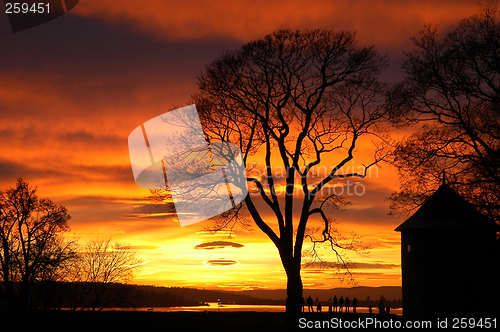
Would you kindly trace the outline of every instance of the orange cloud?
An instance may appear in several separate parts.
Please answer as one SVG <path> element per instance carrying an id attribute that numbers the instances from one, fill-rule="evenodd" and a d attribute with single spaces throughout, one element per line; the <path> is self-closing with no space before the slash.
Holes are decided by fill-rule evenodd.
<path id="1" fill-rule="evenodd" d="M 213 225 L 211 220 L 187 227 L 180 227 L 171 217 L 171 210 L 148 206 L 149 191 L 136 186 L 131 172 L 127 141 L 128 134 L 141 123 L 167 111 L 174 105 L 182 105 L 196 89 L 196 76 L 206 64 L 224 51 L 265 35 L 279 28 L 301 29 L 328 28 L 357 31 L 360 44 L 374 44 L 381 51 L 398 57 L 411 46 L 410 37 L 416 36 L 424 23 L 440 23 L 444 31 L 477 10 L 476 1 L 369 1 L 325 0 L 297 1 L 171 1 L 108 1 L 84 0 L 64 19 L 16 35 L 0 31 L 2 50 L 0 93 L 0 190 L 12 185 L 19 175 L 39 187 L 39 196 L 51 198 L 67 207 L 71 216 L 70 227 L 84 240 L 103 236 L 132 243 L 139 256 L 146 262 L 136 282 L 176 286 L 245 288 L 261 285 L 271 288 L 285 288 L 286 278 L 276 247 L 257 229 L 251 234 L 235 227 L 231 234 L 235 237 L 231 242 L 219 240 L 229 232 L 212 235 L 202 229 Z M 372 246 L 371 257 L 350 257 L 360 266 L 356 274 L 365 285 L 400 285 L 400 235 L 392 231 L 402 221 L 387 217 L 388 203 L 384 200 L 398 185 L 394 169 L 383 165 L 376 176 L 359 181 L 367 187 L 365 195 L 349 197 L 353 204 L 345 212 L 331 211 L 331 215 L 342 222 L 335 226 L 344 234 L 354 231 L 364 236 L 364 243 Z M 331 274 L 312 271 L 305 279 L 304 285 L 331 287 L 340 285 Z M 272 216 L 262 202 L 257 203 L 263 215 L 276 230 Z M 220 250 L 196 250 L 200 248 L 223 248 L 230 258 L 219 259 Z M 362 158 L 368 159 L 371 152 L 363 147 L 358 150 Z M 331 251 L 324 251 L 324 259 L 335 260 Z M 321 226 L 319 219 L 314 219 L 309 226 Z M 70 30 L 58 29 L 63 22 Z"/>
<path id="2" fill-rule="evenodd" d="M 135 28 L 159 38 L 188 40 L 219 37 L 239 40 L 244 42 L 261 37 L 277 29 L 284 28 L 296 29 L 333 28 L 339 30 L 358 31 L 361 42 L 386 47 L 399 48 L 401 43 L 407 44 L 410 37 L 415 36 L 425 23 L 441 23 L 447 25 L 454 24 L 477 10 L 477 1 L 432 1 L 428 0 L 418 1 L 371 1 L 367 0 L 355 1 L 343 0 L 339 1 L 315 0 L 305 2 L 300 0 L 260 1 L 252 0 L 227 2 L 221 0 L 201 1 L 193 0 L 180 2 L 156 0 L 145 3 L 132 0 L 126 0 L 118 2 L 105 2 L 94 0 L 80 4 L 73 13 L 87 17 L 95 17 L 115 25 L 131 23 Z"/>

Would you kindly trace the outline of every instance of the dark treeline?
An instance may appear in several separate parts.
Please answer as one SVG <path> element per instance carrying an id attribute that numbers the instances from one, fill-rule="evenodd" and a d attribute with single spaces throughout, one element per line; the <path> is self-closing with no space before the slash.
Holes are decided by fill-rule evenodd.
<path id="1" fill-rule="evenodd" d="M 100 283 L 60 282 L 45 282 L 36 284 L 35 290 L 31 295 L 32 308 L 44 310 L 64 309 L 69 310 L 101 310 L 105 308 L 122 308 L 145 307 L 176 306 L 198 305 L 200 302 L 184 298 L 183 296 L 164 288 L 137 286 L 118 283 L 113 283 L 106 285 Z M 0 310 L 9 310 L 9 304 L 4 295 L 4 288 L 0 287 Z M 106 286 L 106 290 L 101 297 L 94 290 L 102 287 Z"/>
<path id="2" fill-rule="evenodd" d="M 202 305 L 207 302 L 216 302 L 220 298 L 222 304 L 232 303 L 241 304 L 285 304 L 285 300 L 262 299 L 230 292 L 194 289 L 190 288 L 174 288 L 113 283 L 105 285 L 101 283 L 58 282 L 37 283 L 31 295 L 32 308 L 46 310 L 62 309 L 73 310 L 101 310 L 105 308 L 128 308 L 151 307 L 191 306 Z M 5 288 L 0 286 L 0 310 L 8 310 L 9 305 L 5 297 Z M 95 290 L 105 286 L 107 290 L 100 297 Z"/>
<path id="3" fill-rule="evenodd" d="M 32 290 L 29 301 L 31 310 L 51 310 L 56 309 L 79 310 L 99 310 L 109 307 L 129 307 L 134 305 L 134 295 L 131 291 L 131 288 L 124 284 L 114 283 L 110 284 L 96 283 L 68 282 L 59 282 L 46 281 L 33 284 Z M 0 310 L 5 311 L 11 309 L 10 304 L 5 295 L 5 288 L 2 284 L 0 288 Z M 105 286 L 105 290 L 102 294 L 95 291 L 101 288 Z M 16 282 L 14 288 L 21 287 Z"/>
<path id="4" fill-rule="evenodd" d="M 197 306 L 209 302 L 216 302 L 219 298 L 222 304 L 261 305 L 286 305 L 286 299 L 260 298 L 235 292 L 173 287 L 163 287 L 144 285 L 136 285 L 116 283 L 105 285 L 98 283 L 62 282 L 47 282 L 37 284 L 31 296 L 33 305 L 36 309 L 49 310 L 59 309 L 74 310 L 101 310 L 105 308 L 133 308 L 187 306 Z M 357 307 L 377 307 L 380 300 L 391 307 L 396 308 L 402 307 L 402 299 L 386 300 L 384 296 L 371 299 L 369 296 L 358 299 Z M 8 303 L 4 296 L 4 288 L 0 286 L 0 310 L 8 310 Z M 315 306 L 320 302 L 327 307 L 329 303 L 329 298 L 316 297 L 314 301 Z M 106 292 L 98 299 L 95 290 L 106 285 Z M 350 296 L 351 300 L 355 297 Z"/>
<path id="5" fill-rule="evenodd" d="M 0 304 L 14 312 L 28 311 L 43 308 L 48 309 L 60 307 L 75 309 L 88 307 L 95 310 L 114 302 L 126 294 L 111 286 L 117 283 L 125 283 L 132 278 L 133 272 L 140 267 L 141 263 L 129 245 L 117 242 L 113 243 L 110 239 L 96 239 L 84 244 L 79 243 L 77 239 L 69 239 L 62 234 L 70 230 L 67 222 L 70 218 L 65 207 L 56 204 L 50 199 L 37 197 L 36 189 L 20 177 L 14 186 L 0 192 Z"/>

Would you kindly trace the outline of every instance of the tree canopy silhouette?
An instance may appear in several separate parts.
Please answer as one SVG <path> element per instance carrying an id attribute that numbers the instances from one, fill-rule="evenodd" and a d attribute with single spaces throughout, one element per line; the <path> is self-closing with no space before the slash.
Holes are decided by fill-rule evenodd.
<path id="1" fill-rule="evenodd" d="M 345 254 L 349 249 L 361 253 L 366 249 L 355 234 L 349 237 L 341 235 L 335 227 L 335 220 L 329 215 L 327 207 L 340 208 L 345 202 L 342 196 L 335 192 L 334 185 L 353 177 L 364 178 L 369 168 L 385 156 L 382 146 L 383 135 L 373 137 L 374 141 L 381 144 L 373 148 L 374 155 L 367 164 L 346 170 L 345 166 L 351 166 L 362 137 L 381 131 L 380 124 L 386 114 L 381 96 L 385 86 L 377 81 L 376 76 L 386 64 L 386 58 L 378 54 L 374 47 L 358 47 L 353 33 L 327 30 L 299 31 L 279 30 L 260 40 L 250 42 L 238 50 L 227 52 L 208 65 L 198 82 L 199 91 L 191 97 L 196 106 L 208 141 L 233 142 L 241 148 L 243 161 L 246 166 L 246 184 L 250 193 L 241 204 L 216 219 L 209 231 L 232 230 L 236 224 L 251 228 L 253 223 L 270 238 L 277 248 L 287 275 L 287 313 L 299 313 L 302 305 L 302 283 L 300 274 L 303 255 L 311 254 L 313 259 L 319 258 L 316 249 L 321 246 L 332 249 L 336 258 L 330 265 L 349 276 L 351 265 Z M 164 192 L 153 190 L 153 196 L 160 201 L 168 197 Z M 312 241 L 312 251 L 302 251 L 305 239 Z M 313 219 L 319 227 L 307 223 Z"/>
<path id="2" fill-rule="evenodd" d="M 37 305 L 37 298 L 33 296 L 36 286 L 42 282 L 51 279 L 57 274 L 59 266 L 64 262 L 74 257 L 74 251 L 72 245 L 63 239 L 62 233 L 70 230 L 66 222 L 71 218 L 64 207 L 56 204 L 49 199 L 41 199 L 36 194 L 36 188 L 32 188 L 27 182 L 19 178 L 15 186 L 0 192 L 0 274 L 8 306 L 12 310 L 24 310 L 29 309 Z"/>
<path id="3" fill-rule="evenodd" d="M 399 170 L 401 185 L 400 191 L 392 196 L 393 202 L 392 207 L 394 212 L 405 212 L 419 206 L 437 187 L 445 176 L 447 181 L 455 190 L 472 203 L 482 212 L 499 222 L 500 218 L 500 36 L 500 27 L 496 2 L 490 2 L 476 14 L 460 22 L 456 28 L 443 37 L 439 37 L 437 26 L 427 25 L 418 38 L 413 38 L 416 48 L 407 54 L 404 64 L 406 76 L 402 82 L 396 85 L 389 95 L 388 105 L 396 122 L 403 125 L 419 123 L 421 127 L 416 133 L 400 142 L 395 150 L 394 161 Z"/>

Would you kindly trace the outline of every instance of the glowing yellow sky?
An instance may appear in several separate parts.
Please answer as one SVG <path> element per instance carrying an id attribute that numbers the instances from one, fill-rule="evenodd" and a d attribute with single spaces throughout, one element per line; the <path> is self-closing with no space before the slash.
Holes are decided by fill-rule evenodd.
<path id="1" fill-rule="evenodd" d="M 304 29 L 323 28 L 356 31 L 360 44 L 374 44 L 380 52 L 391 56 L 390 67 L 382 74 L 385 80 L 394 80 L 400 78 L 402 53 L 411 49 L 410 37 L 416 36 L 425 23 L 439 23 L 444 31 L 477 10 L 477 1 L 193 1 L 81 1 L 70 13 L 47 24 L 15 34 L 11 32 L 6 15 L 0 15 L 0 177 L 0 189 L 13 185 L 19 176 L 38 187 L 40 197 L 49 197 L 68 208 L 72 233 L 83 241 L 98 237 L 107 237 L 131 243 L 144 263 L 133 283 L 232 289 L 255 288 L 286 288 L 286 278 L 276 248 L 258 229 L 252 234 L 236 229 L 233 240 L 224 240 L 220 235 L 210 235 L 203 231 L 209 221 L 182 228 L 170 218 L 166 218 L 162 209 L 149 206 L 148 190 L 137 187 L 133 179 L 128 152 L 127 137 L 139 124 L 165 112 L 173 106 L 185 105 L 196 88 L 196 79 L 206 64 L 227 49 L 233 49 L 252 39 L 259 38 L 279 28 Z M 341 222 L 338 228 L 348 234 L 352 230 L 365 237 L 363 242 L 372 247 L 370 257 L 350 257 L 360 264 L 355 273 L 362 286 L 400 285 L 399 234 L 392 230 L 404 220 L 390 218 L 386 199 L 398 186 L 396 172 L 388 166 L 382 166 L 377 175 L 365 180 L 366 194 L 350 198 L 353 204 L 336 218 Z M 308 269 L 303 271 L 304 286 L 310 288 L 327 288 L 343 286 L 330 272 Z M 197 245 L 217 241 L 230 241 L 243 245 L 209 249 L 196 249 Z M 325 259 L 334 258 L 325 251 Z"/>

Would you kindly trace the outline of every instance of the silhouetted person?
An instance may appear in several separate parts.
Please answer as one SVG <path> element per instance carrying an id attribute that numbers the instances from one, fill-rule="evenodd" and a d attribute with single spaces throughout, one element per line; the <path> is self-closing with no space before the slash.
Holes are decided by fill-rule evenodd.
<path id="1" fill-rule="evenodd" d="M 333 301 L 333 307 L 335 312 L 337 312 L 338 300 L 336 296 L 334 296 Z"/>
<path id="2" fill-rule="evenodd" d="M 321 302 L 318 302 L 317 308 L 317 312 L 321 312 L 322 311 L 322 307 Z"/>
<path id="3" fill-rule="evenodd" d="M 350 301 L 348 297 L 346 297 L 345 302 L 346 309 L 346 313 L 350 312 L 349 311 L 349 309 Z"/>
<path id="4" fill-rule="evenodd" d="M 332 312 L 332 300 L 330 297 L 329 302 L 329 312 Z"/>
<path id="5" fill-rule="evenodd" d="M 342 312 L 343 311 L 344 301 L 343 296 L 341 296 L 341 298 L 339 300 L 339 312 Z"/>
<path id="6" fill-rule="evenodd" d="M 310 311 L 314 312 L 312 304 L 313 304 L 313 300 L 310 295 L 307 300 L 308 308 L 309 312 L 312 312 Z"/>
<path id="7" fill-rule="evenodd" d="M 385 307 L 383 301 L 382 303 L 382 299 L 379 303 L 378 307 L 379 309 L 379 314 L 384 314 L 385 312 Z"/>
<path id="8" fill-rule="evenodd" d="M 372 305 L 369 305 L 369 314 L 372 314 Z"/>
<path id="9" fill-rule="evenodd" d="M 303 296 L 302 298 L 302 312 L 304 312 L 305 308 L 305 300 Z"/>
<path id="10" fill-rule="evenodd" d="M 354 297 L 353 301 L 352 299 L 353 312 L 356 313 L 357 301 L 358 300 Z"/>
<path id="11" fill-rule="evenodd" d="M 390 307 L 391 306 L 387 305 L 386 310 L 386 314 L 390 314 Z"/>

